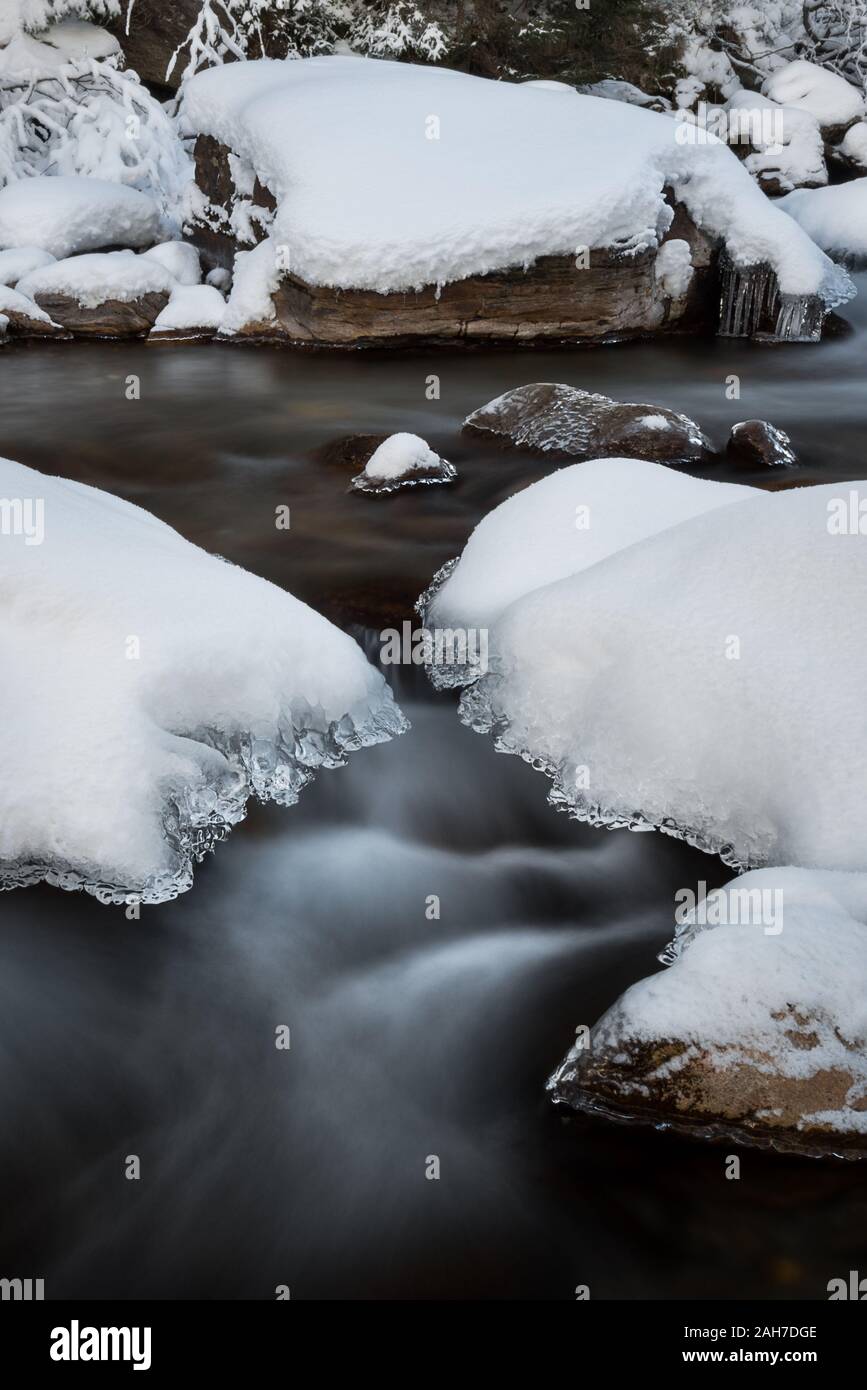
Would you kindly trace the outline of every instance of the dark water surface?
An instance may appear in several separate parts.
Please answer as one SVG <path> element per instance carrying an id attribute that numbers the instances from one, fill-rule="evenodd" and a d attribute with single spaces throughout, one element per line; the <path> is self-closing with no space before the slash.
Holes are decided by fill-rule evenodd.
<path id="1" fill-rule="evenodd" d="M 458 724 L 453 701 L 406 682 L 412 731 L 396 743 L 353 755 L 348 768 L 322 774 L 293 810 L 258 809 L 198 872 L 195 890 L 128 923 L 122 910 L 45 888 L 0 896 L 0 1276 L 45 1277 L 48 1297 L 271 1297 L 281 1283 L 296 1297 L 569 1297 L 583 1283 L 594 1298 L 825 1297 L 827 1282 L 867 1263 L 867 1175 L 860 1165 L 827 1165 L 744 1150 L 741 1181 L 725 1180 L 725 1149 L 554 1114 L 542 1085 L 580 1023 L 591 1023 L 630 982 L 656 969 L 655 954 L 671 934 L 675 888 L 729 877 L 718 863 L 658 835 L 599 832 L 574 825 L 545 806 L 545 779 Z M 458 432 L 467 412 L 526 380 L 557 380 L 690 413 L 720 446 L 735 420 L 764 417 L 789 431 L 802 459 L 799 482 L 865 476 L 867 281 L 849 334 L 812 348 L 681 342 L 559 353 L 379 357 L 302 355 L 279 349 L 86 344 L 9 347 L 0 354 L 0 452 L 35 467 L 103 487 L 149 508 L 193 540 L 291 589 L 344 625 L 376 629 L 398 618 L 489 507 L 549 470 L 534 459 L 483 448 Z M 374 500 L 347 494 L 348 473 L 315 457 L 335 436 L 418 431 L 461 470 L 459 484 Z M 291 530 L 274 529 L 274 507 L 291 506 Z M 274 1029 L 289 1024 L 291 1050 L 275 1050 Z M 128 1154 L 140 1155 L 142 1179 L 124 1179 Z M 128 375 L 140 377 L 141 400 L 124 398 Z M 441 897 L 440 921 L 425 918 L 428 895 Z M 729 374 L 740 376 L 741 400 L 725 399 Z M 440 1158 L 440 1181 L 424 1177 L 429 1155 Z M 440 377 L 440 400 L 425 398 L 430 374 Z"/>

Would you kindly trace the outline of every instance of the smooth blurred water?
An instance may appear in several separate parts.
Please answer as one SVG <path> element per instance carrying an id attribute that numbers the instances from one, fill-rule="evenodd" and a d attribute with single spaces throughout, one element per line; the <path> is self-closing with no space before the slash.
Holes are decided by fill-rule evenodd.
<path id="1" fill-rule="evenodd" d="M 355 754 L 347 768 L 322 774 L 293 810 L 258 809 L 199 871 L 193 893 L 127 922 L 122 910 L 44 888 L 0 897 L 0 1276 L 45 1277 L 48 1297 L 271 1297 L 285 1283 L 296 1297 L 566 1298 L 582 1283 L 597 1297 L 824 1297 L 827 1280 L 864 1265 L 867 1198 L 861 1170 L 744 1152 L 740 1182 L 725 1180 L 725 1150 L 581 1119 L 564 1122 L 545 1102 L 543 1084 L 580 1023 L 591 1023 L 630 982 L 658 968 L 654 955 L 671 934 L 675 888 L 729 877 L 716 862 L 660 836 L 590 831 L 549 810 L 544 779 L 458 724 L 453 701 L 405 678 L 399 692 L 414 728 L 397 743 Z M 374 629 L 410 613 L 411 601 L 489 507 L 548 469 L 529 457 L 481 448 L 458 432 L 464 414 L 514 384 L 555 379 L 691 413 L 720 445 L 733 422 L 758 415 L 789 430 L 804 462 L 799 481 L 862 476 L 867 295 L 852 317 L 858 332 L 813 348 L 676 342 L 553 354 L 344 357 L 261 349 L 84 344 L 6 348 L 0 359 L 0 452 L 37 467 L 105 487 L 151 509 L 199 543 L 276 581 L 346 625 Z M 316 451 L 339 434 L 417 430 L 460 468 L 460 484 L 374 500 L 348 495 L 346 471 L 317 462 Z M 291 531 L 274 529 L 274 506 L 291 505 Z M 124 1179 L 127 1154 L 141 1156 L 141 1181 Z M 725 400 L 725 378 L 740 374 L 741 401 Z M 290 1026 L 291 1050 L 274 1049 L 275 1028 Z M 141 377 L 141 400 L 124 399 L 129 374 Z M 425 399 L 430 373 L 440 376 L 440 401 Z M 440 920 L 427 920 L 426 899 L 440 896 Z M 429 1155 L 440 1158 L 440 1180 L 424 1177 Z"/>

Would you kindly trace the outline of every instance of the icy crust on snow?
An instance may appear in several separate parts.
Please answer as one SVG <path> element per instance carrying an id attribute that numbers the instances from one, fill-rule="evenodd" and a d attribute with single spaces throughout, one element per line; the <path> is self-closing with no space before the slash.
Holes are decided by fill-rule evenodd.
<path id="1" fill-rule="evenodd" d="M 779 204 L 828 255 L 855 268 L 863 268 L 867 263 L 867 176 L 846 183 L 812 190 L 801 189 L 793 191 L 780 200 Z"/>
<path id="2" fill-rule="evenodd" d="M 60 258 L 109 246 L 146 247 L 157 240 L 160 222 L 157 206 L 151 198 L 134 188 L 100 179 L 70 175 L 21 178 L 0 189 L 0 248 L 37 247 Z"/>
<path id="3" fill-rule="evenodd" d="M 380 673 L 369 664 L 355 642 L 289 593 L 192 545 L 149 513 L 97 490 L 0 459 L 0 497 L 17 501 L 0 541 L 0 644 L 5 655 L 0 734 L 4 771 L 0 795 L 0 887 L 13 888 L 44 880 L 64 888 L 83 888 L 105 902 L 164 902 L 191 887 L 194 864 L 242 819 L 250 796 L 291 806 L 317 768 L 340 766 L 351 750 L 387 740 L 407 727 Z"/>
<path id="4" fill-rule="evenodd" d="M 746 1065 L 774 1078 L 807 1081 L 831 1072 L 851 1079 L 841 1108 L 802 1113 L 794 1126 L 801 1131 L 830 1128 L 843 1135 L 867 1135 L 867 875 L 855 873 L 821 872 L 785 867 L 747 873 L 714 893 L 720 924 L 684 930 L 668 969 L 632 985 L 594 1028 L 590 1052 L 627 1064 L 619 1085 L 623 1099 L 649 1098 L 658 1087 L 664 1089 L 698 1060 L 722 1073 Z M 677 1052 L 640 1076 L 629 1075 L 627 1059 L 660 1042 L 677 1044 Z M 549 1083 L 551 1091 L 574 1082 L 579 1088 L 588 1050 L 575 1046 Z M 760 903 L 773 904 L 774 911 L 762 925 Z M 581 1098 L 570 1090 L 565 1098 L 575 1105 Z M 746 908 L 750 898 L 757 910 Z"/>
<path id="5" fill-rule="evenodd" d="M 525 595 L 589 568 L 619 550 L 691 517 L 754 495 L 753 490 L 740 485 L 702 481 L 650 462 L 625 458 L 603 458 L 576 464 L 558 470 L 503 502 L 478 523 L 460 557 L 440 571 L 418 605 L 425 624 L 429 628 L 478 630 L 490 628 L 510 606 Z M 443 688 L 467 683 L 476 673 L 471 666 L 430 666 L 428 673 L 436 686 Z"/>
<path id="6" fill-rule="evenodd" d="M 158 262 L 125 250 L 105 253 L 90 253 L 59 260 L 35 270 L 18 282 L 18 292 L 33 298 L 40 294 L 68 296 L 82 306 L 93 308 L 110 300 L 130 302 L 148 294 L 169 294 L 177 287 L 173 276 Z"/>
<path id="7" fill-rule="evenodd" d="M 774 208 L 725 144 L 712 139 L 706 143 L 665 116 L 599 97 L 549 92 L 527 84 L 491 81 L 444 69 L 344 56 L 238 62 L 197 73 L 184 88 L 183 119 L 187 131 L 212 135 L 253 167 L 279 201 L 269 245 L 274 258 L 282 248 L 292 272 L 310 284 L 386 292 L 411 290 L 510 267 L 529 266 L 541 255 L 575 254 L 578 247 L 619 249 L 627 253 L 655 247 L 673 218 L 663 192 L 668 185 L 706 232 L 723 238 L 732 257 L 743 264 L 766 262 L 777 272 L 782 293 L 823 295 L 830 304 L 852 294 L 848 278 Z"/>
<path id="8" fill-rule="evenodd" d="M 488 635 L 489 671 L 461 697 L 461 718 L 475 729 L 493 734 L 501 751 L 517 753 L 552 778 L 551 803 L 594 825 L 662 830 L 718 855 L 735 868 L 777 862 L 853 870 L 867 869 L 865 814 L 867 735 L 864 690 L 867 683 L 867 652 L 860 634 L 867 584 L 867 553 L 857 534 L 836 534 L 830 518 L 846 508 L 846 489 L 826 486 L 769 494 L 756 492 L 637 541 L 572 575 L 528 592 L 498 614 Z M 432 607 L 432 622 L 482 621 L 486 608 L 468 593 L 461 608 L 441 601 L 460 572 L 456 569 Z M 500 561 L 489 551 L 486 572 L 496 600 L 514 590 L 508 549 Z"/>

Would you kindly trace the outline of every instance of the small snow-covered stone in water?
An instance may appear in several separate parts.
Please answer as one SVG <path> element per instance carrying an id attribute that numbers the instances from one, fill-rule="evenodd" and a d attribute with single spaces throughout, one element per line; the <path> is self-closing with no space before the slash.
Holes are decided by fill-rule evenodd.
<path id="1" fill-rule="evenodd" d="M 0 691 L 0 888 L 23 887 L 43 880 L 65 889 L 82 888 L 106 902 L 165 902 L 191 887 L 193 866 L 243 818 L 249 798 L 292 806 L 317 769 L 341 766 L 352 750 L 388 740 L 407 727 L 385 683 L 355 642 L 312 609 L 276 586 L 189 543 L 155 516 L 108 493 L 0 459 L 0 497 L 11 499 L 0 547 L 0 590 L 11 598 L 0 605 L 0 649 L 4 654 L 4 677 Z"/>
<path id="2" fill-rule="evenodd" d="M 181 286 L 197 286 L 201 281 L 201 268 L 198 250 L 193 244 L 177 240 L 158 244 L 141 253 L 143 257 L 155 261 L 166 269 Z"/>
<path id="3" fill-rule="evenodd" d="M 797 458 L 791 440 L 785 432 L 765 421 L 749 420 L 735 425 L 732 429 L 728 444 L 728 452 L 737 465 L 745 467 L 778 466 L 790 467 L 797 464 Z"/>
<path id="4" fill-rule="evenodd" d="M 419 436 L 409 433 L 398 433 L 388 437 L 376 449 L 361 472 L 352 479 L 352 486 L 355 490 L 370 493 L 389 493 L 403 487 L 451 482 L 457 475 L 454 466 L 441 458 Z"/>
<path id="5" fill-rule="evenodd" d="M 20 279 L 32 271 L 52 263 L 56 259 L 48 252 L 36 247 L 22 247 L 0 251 L 0 284 L 14 287 Z"/>
<path id="6" fill-rule="evenodd" d="M 854 268 L 863 268 L 867 263 L 867 177 L 861 177 L 850 182 L 813 190 L 796 190 L 778 201 L 778 206 L 795 219 L 807 234 L 833 258 Z"/>
<path id="7" fill-rule="evenodd" d="M 554 1101 L 580 1110 L 673 1127 L 706 1138 L 722 1137 L 820 1156 L 862 1157 L 867 1148 L 867 875 L 802 870 L 788 867 L 748 873 L 690 906 L 683 898 L 681 936 L 669 950 L 670 968 L 633 985 L 595 1026 L 587 1046 L 574 1046 L 548 1083 Z"/>
<path id="8" fill-rule="evenodd" d="M 34 271 L 19 282 L 18 291 L 32 298 L 61 325 L 74 333 L 97 336 L 130 336 L 147 331 L 167 303 L 176 283 L 170 273 L 157 262 L 127 251 L 85 254 L 58 261 Z"/>
<path id="9" fill-rule="evenodd" d="M 563 384 L 537 383 L 513 389 L 466 417 L 464 429 L 494 437 L 505 443 L 551 456 L 568 458 L 623 457 L 673 463 L 701 463 L 709 461 L 713 449 L 699 427 L 689 417 L 658 406 L 617 402 L 608 397 Z M 651 427 L 645 423 L 649 417 L 655 421 Z"/>
<path id="10" fill-rule="evenodd" d="M 148 341 L 161 339 L 186 340 L 213 336 L 220 327 L 226 310 L 226 302 L 217 289 L 209 285 L 198 284 L 187 286 L 180 285 L 173 290 L 169 302 L 156 319 Z"/>
<path id="11" fill-rule="evenodd" d="M 29 336 L 50 336 L 63 332 L 62 327 L 53 321 L 49 315 L 30 298 L 11 287 L 0 285 L 0 310 L 16 335 Z"/>
<path id="12" fill-rule="evenodd" d="M 863 96 L 859 89 L 831 70 L 805 60 L 795 60 L 777 69 L 766 81 L 763 88 L 765 95 L 781 105 L 794 107 L 807 112 L 816 118 L 824 133 L 844 128 L 864 115 L 865 105 Z"/>
<path id="13" fill-rule="evenodd" d="M 159 214 L 155 202 L 145 194 L 125 185 L 81 176 L 39 176 L 19 179 L 0 189 L 0 249 L 20 247 L 38 247 L 60 258 L 109 246 L 144 247 L 156 242 L 159 229 Z"/>
<path id="14" fill-rule="evenodd" d="M 674 300 L 682 299 L 687 293 L 694 274 L 691 249 L 687 241 L 680 239 L 670 239 L 660 247 L 654 266 L 654 273 L 665 294 Z"/>

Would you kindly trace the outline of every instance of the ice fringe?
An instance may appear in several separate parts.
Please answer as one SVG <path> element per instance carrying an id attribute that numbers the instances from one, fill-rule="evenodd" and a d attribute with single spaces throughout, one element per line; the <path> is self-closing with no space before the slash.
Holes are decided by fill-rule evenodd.
<path id="1" fill-rule="evenodd" d="M 391 740 L 408 730 L 410 725 L 386 689 L 380 709 L 359 724 L 347 715 L 337 721 L 317 724 L 315 711 L 307 710 L 304 722 L 296 724 L 289 713 L 280 721 L 277 740 L 259 739 L 248 733 L 227 738 L 214 728 L 195 730 L 185 736 L 224 755 L 229 770 L 219 780 L 193 789 L 188 786 L 167 790 L 163 814 L 163 832 L 175 859 L 174 867 L 151 876 L 133 888 L 44 861 L 0 864 L 0 892 L 43 883 L 69 891 L 83 890 L 107 905 L 155 905 L 172 900 L 192 888 L 194 868 L 245 818 L 250 797 L 286 807 L 296 804 L 302 791 L 319 769 L 344 766 L 349 752 Z"/>

